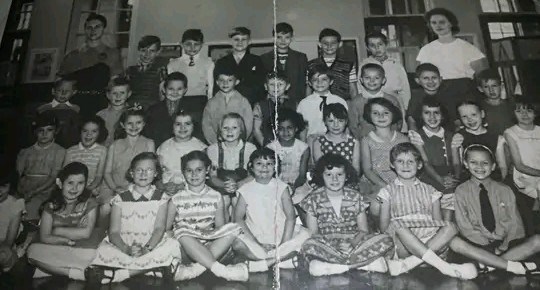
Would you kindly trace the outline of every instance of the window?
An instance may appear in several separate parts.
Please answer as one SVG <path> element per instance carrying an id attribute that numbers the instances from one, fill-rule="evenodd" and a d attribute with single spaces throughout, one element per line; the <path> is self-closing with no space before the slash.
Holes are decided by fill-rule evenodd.
<path id="1" fill-rule="evenodd" d="M 21 69 L 24 62 L 24 57 L 26 54 L 30 33 L 30 23 L 33 7 L 33 0 L 14 0 L 11 7 L 0 47 L 0 86 L 11 86 L 21 81 Z"/>
<path id="2" fill-rule="evenodd" d="M 72 22 L 66 49 L 66 53 L 83 45 L 85 41 L 84 25 L 87 18 L 91 13 L 96 13 L 105 16 L 107 20 L 107 26 L 102 40 L 107 45 L 111 47 L 117 47 L 120 51 L 125 64 L 127 56 L 129 43 L 129 34 L 131 25 L 132 5 L 132 0 L 84 0 L 82 1 L 75 1 L 72 18 Z"/>
<path id="3" fill-rule="evenodd" d="M 534 0 L 481 0 L 482 12 L 501 12 L 505 13 L 526 12 L 534 12 L 536 11 L 535 7 Z"/>
<path id="4" fill-rule="evenodd" d="M 369 0 L 369 15 L 400 15 L 421 14 L 425 14 L 427 5 L 429 7 L 430 3 L 425 3 L 432 1 L 420 0 Z"/>

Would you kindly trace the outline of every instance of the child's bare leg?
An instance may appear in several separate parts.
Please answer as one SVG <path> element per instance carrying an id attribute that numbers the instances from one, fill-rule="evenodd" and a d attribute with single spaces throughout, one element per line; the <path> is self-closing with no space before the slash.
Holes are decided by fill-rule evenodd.
<path id="1" fill-rule="evenodd" d="M 480 248 L 474 246 L 465 241 L 459 237 L 454 237 L 449 245 L 452 250 L 457 253 L 474 260 L 486 265 L 497 268 L 502 269 L 507 269 L 507 261 L 501 257 L 497 256 L 490 252 Z"/>
<path id="2" fill-rule="evenodd" d="M 235 241 L 236 237 L 235 235 L 229 235 L 224 237 L 223 237 L 216 240 L 210 243 L 208 246 L 209 251 L 210 251 L 215 259 L 218 259 L 222 257 L 229 249 L 234 241 Z"/>
<path id="3" fill-rule="evenodd" d="M 232 220 L 231 217 L 231 198 L 229 195 L 225 194 L 222 195 L 223 198 L 225 215 L 225 222 Z"/>
<path id="4" fill-rule="evenodd" d="M 216 261 L 216 259 L 210 250 L 207 248 L 199 241 L 195 238 L 187 236 L 184 236 L 179 239 L 180 244 L 185 250 L 188 255 L 189 256 L 206 268 L 210 269 Z"/>
<path id="5" fill-rule="evenodd" d="M 516 261 L 520 261 L 525 259 L 535 254 L 540 252 L 540 235 L 534 235 L 526 240 L 525 242 L 508 250 L 508 251 L 500 256 L 507 260 Z"/>
<path id="6" fill-rule="evenodd" d="M 438 251 L 447 245 L 457 233 L 457 229 L 452 224 L 447 226 L 443 227 L 425 244 L 421 241 L 407 228 L 402 228 L 397 230 L 396 232 L 400 240 L 408 251 L 414 255 L 418 257 L 422 257 L 427 250 Z"/>
<path id="7" fill-rule="evenodd" d="M 237 238 L 233 243 L 232 245 L 234 252 L 238 252 L 244 256 L 249 260 L 255 261 L 261 259 L 261 257 L 257 256 L 244 242 Z M 260 248 L 259 250 L 265 251 L 260 244 L 259 245 L 257 241 L 253 241 L 252 240 L 253 244 L 257 244 Z"/>

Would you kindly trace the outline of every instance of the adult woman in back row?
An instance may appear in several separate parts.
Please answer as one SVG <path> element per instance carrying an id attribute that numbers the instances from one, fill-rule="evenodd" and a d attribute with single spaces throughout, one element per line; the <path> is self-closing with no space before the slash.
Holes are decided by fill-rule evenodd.
<path id="1" fill-rule="evenodd" d="M 456 105 L 465 99 L 470 99 L 475 93 L 475 86 L 473 79 L 475 73 L 482 71 L 488 67 L 487 59 L 483 53 L 476 47 L 468 42 L 456 37 L 460 30 L 458 20 L 454 13 L 444 8 L 435 8 L 425 13 L 425 19 L 429 28 L 438 38 L 422 47 L 416 59 L 419 64 L 424 63 L 431 63 L 437 66 L 444 81 L 439 93 L 444 96 L 444 105 L 448 108 L 450 120 L 457 120 L 455 109 Z"/>

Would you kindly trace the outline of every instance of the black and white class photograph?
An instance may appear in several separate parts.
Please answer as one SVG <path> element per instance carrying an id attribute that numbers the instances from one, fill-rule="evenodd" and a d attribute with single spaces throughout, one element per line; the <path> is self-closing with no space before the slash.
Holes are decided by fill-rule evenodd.
<path id="1" fill-rule="evenodd" d="M 540 0 L 0 0 L 0 290 L 186 289 L 291 290 L 515 290 L 540 289 Z"/>

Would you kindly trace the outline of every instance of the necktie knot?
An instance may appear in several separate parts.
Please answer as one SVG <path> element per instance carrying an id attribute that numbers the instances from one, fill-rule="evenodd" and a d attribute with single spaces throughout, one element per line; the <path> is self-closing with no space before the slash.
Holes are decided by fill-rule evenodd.
<path id="1" fill-rule="evenodd" d="M 189 66 L 194 66 L 194 57 L 192 56 L 190 56 L 190 59 Z"/>

